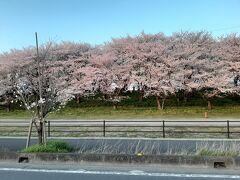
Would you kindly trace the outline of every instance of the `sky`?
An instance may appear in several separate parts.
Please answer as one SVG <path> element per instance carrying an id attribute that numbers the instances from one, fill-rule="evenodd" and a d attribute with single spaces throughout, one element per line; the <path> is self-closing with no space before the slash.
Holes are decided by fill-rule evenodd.
<path id="1" fill-rule="evenodd" d="M 35 44 L 34 32 L 38 32 L 39 42 L 43 43 L 50 40 L 58 42 L 65 41 L 86 42 L 94 45 L 103 43 L 109 41 L 113 38 L 123 37 L 129 35 L 133 36 L 137 35 L 143 31 L 146 33 L 155 33 L 162 32 L 167 35 L 171 35 L 173 32 L 186 31 L 198 31 L 205 30 L 210 32 L 216 37 L 232 33 L 240 33 L 240 0 L 0 0 L 0 54 L 11 49 L 19 49 L 30 46 Z"/>

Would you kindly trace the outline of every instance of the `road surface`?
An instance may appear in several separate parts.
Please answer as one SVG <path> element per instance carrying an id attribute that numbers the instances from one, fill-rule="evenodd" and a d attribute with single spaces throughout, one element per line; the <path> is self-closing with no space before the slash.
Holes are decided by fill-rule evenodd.
<path id="1" fill-rule="evenodd" d="M 47 165 L 49 164 L 44 165 L 28 164 L 23 165 L 15 164 L 5 164 L 0 165 L 0 174 L 1 180 L 40 180 L 44 179 L 59 180 L 67 180 L 65 179 L 78 180 L 80 179 L 85 180 L 146 180 L 155 180 L 159 179 L 164 180 L 217 180 L 222 179 L 227 180 L 236 179 L 240 179 L 239 171 L 235 170 L 231 170 L 199 169 L 186 167 L 183 169 L 176 167 L 144 166 L 136 166 L 104 164 L 92 165 L 65 165 Z"/>

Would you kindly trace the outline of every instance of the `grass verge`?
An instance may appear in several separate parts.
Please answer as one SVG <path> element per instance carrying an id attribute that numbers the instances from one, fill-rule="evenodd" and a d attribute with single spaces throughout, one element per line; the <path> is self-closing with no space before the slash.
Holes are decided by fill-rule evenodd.
<path id="1" fill-rule="evenodd" d="M 240 106 L 229 106 L 227 107 L 223 106 L 215 107 L 211 110 L 208 110 L 204 107 L 198 107 L 194 106 L 190 107 L 168 107 L 162 111 L 158 110 L 154 107 L 139 107 L 126 106 L 122 107 L 118 107 L 116 110 L 111 107 L 95 107 L 75 108 L 67 107 L 59 111 L 53 112 L 49 114 L 48 118 L 53 119 L 131 119 L 138 118 L 136 119 L 157 118 L 186 118 L 184 119 L 191 118 L 204 118 L 204 113 L 208 111 L 209 118 L 236 118 L 236 119 L 240 117 Z M 16 110 L 8 112 L 4 110 L 0 110 L 0 119 L 28 119 L 32 116 L 27 112 L 23 110 Z"/>
<path id="2" fill-rule="evenodd" d="M 73 149 L 70 145 L 63 141 L 57 140 L 51 140 L 53 141 L 48 141 L 46 145 L 41 145 L 37 144 L 30 146 L 27 148 L 23 150 L 22 151 L 22 152 L 29 153 L 37 153 L 41 152 L 50 153 L 63 153 L 72 152 L 73 150 Z"/>

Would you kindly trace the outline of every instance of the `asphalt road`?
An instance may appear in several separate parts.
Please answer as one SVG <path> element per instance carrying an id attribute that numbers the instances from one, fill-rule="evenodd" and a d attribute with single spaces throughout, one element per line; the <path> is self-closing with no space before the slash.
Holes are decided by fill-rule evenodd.
<path id="1" fill-rule="evenodd" d="M 66 166 L 56 165 L 22 165 L 22 166 L 11 164 L 6 164 L 0 166 L 0 179 L 3 180 L 40 180 L 44 179 L 59 180 L 67 180 L 65 179 L 78 180 L 80 179 L 85 180 L 145 180 L 155 180 L 159 179 L 164 180 L 216 180 L 223 179 L 227 180 L 234 179 L 240 179 L 240 176 L 237 170 L 225 170 L 203 169 L 196 169 L 187 167 L 183 169 L 176 167 L 157 167 L 147 166 L 141 167 L 137 166 L 100 164 L 98 166 L 94 165 L 70 165 Z"/>

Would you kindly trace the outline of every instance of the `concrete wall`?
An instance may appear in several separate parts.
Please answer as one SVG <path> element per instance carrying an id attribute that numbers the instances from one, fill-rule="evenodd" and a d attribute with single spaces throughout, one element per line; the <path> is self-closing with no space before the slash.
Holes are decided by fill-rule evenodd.
<path id="1" fill-rule="evenodd" d="M 198 166 L 216 168 L 239 168 L 240 164 L 240 157 L 234 157 L 236 158 L 228 157 L 206 157 L 202 156 L 172 155 L 145 155 L 141 156 L 124 154 L 126 155 L 100 154 L 88 154 L 66 153 L 24 153 L 6 152 L 2 152 L 0 155 L 0 161 L 8 161 L 27 163 L 27 162 L 34 163 L 40 163 L 49 162 L 57 164 L 62 162 L 64 163 L 68 162 L 73 163 L 93 162 L 108 163 L 117 163 L 140 164 L 162 164 L 183 166 L 188 165 L 194 166 Z"/>
<path id="2" fill-rule="evenodd" d="M 101 153 L 108 154 L 135 154 L 140 153 L 154 155 L 169 154 L 188 155 L 195 154 L 197 150 L 206 147 L 211 148 L 215 150 L 220 149 L 228 150 L 232 148 L 236 150 L 240 150 L 240 140 L 212 140 L 207 139 L 203 140 L 195 139 L 150 139 L 146 138 L 142 139 L 132 138 L 56 138 L 61 139 L 71 144 L 80 153 L 92 153 L 97 154 Z M 22 138 L 0 137 L 0 151 L 19 151 L 25 147 L 26 138 Z M 31 142 L 32 145 L 38 141 L 34 139 Z M 54 137 L 50 139 L 55 139 Z"/>

